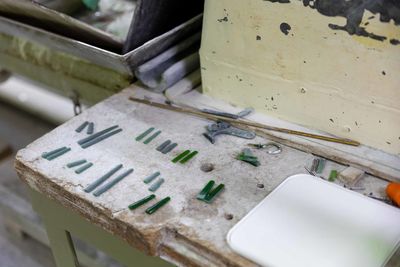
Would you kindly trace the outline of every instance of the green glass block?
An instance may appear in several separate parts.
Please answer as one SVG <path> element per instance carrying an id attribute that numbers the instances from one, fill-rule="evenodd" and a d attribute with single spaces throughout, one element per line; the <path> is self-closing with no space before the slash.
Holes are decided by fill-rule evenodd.
<path id="1" fill-rule="evenodd" d="M 205 199 L 205 201 L 209 203 L 213 200 L 215 196 L 223 190 L 224 186 L 224 184 L 219 184 L 217 187 L 208 193 Z"/>
<path id="2" fill-rule="evenodd" d="M 329 179 L 327 179 L 331 182 L 334 182 L 337 178 L 338 174 L 337 170 L 333 170 L 330 172 Z"/>
<path id="3" fill-rule="evenodd" d="M 87 170 L 88 169 L 93 166 L 93 163 L 87 163 L 87 164 L 79 168 L 75 171 L 76 174 L 80 174 Z"/>
<path id="4" fill-rule="evenodd" d="M 137 141 L 141 141 L 141 140 L 155 129 L 156 128 L 152 127 L 146 130 L 146 131 L 142 133 L 134 139 Z"/>
<path id="5" fill-rule="evenodd" d="M 147 144 L 148 144 L 152 141 L 160 134 L 161 134 L 161 131 L 158 131 L 156 132 L 151 136 L 148 138 L 142 143 Z"/>
<path id="6" fill-rule="evenodd" d="M 196 155 L 198 154 L 198 151 L 194 151 L 192 152 L 180 161 L 181 164 L 184 164 L 190 160 Z"/>
<path id="7" fill-rule="evenodd" d="M 152 194 L 148 196 L 136 202 L 135 202 L 128 206 L 129 209 L 132 210 L 133 210 L 145 204 L 155 198 L 155 196 L 156 195 Z"/>
<path id="8" fill-rule="evenodd" d="M 216 181 L 210 180 L 197 196 L 197 199 L 201 200 L 205 200 L 208 194 L 214 185 Z"/>
<path id="9" fill-rule="evenodd" d="M 326 160 L 324 159 L 319 159 L 318 165 L 316 171 L 318 174 L 321 174 L 323 171 L 325 167 Z"/>
<path id="10" fill-rule="evenodd" d="M 83 164 L 87 162 L 87 160 L 83 159 L 81 160 L 75 161 L 67 164 L 66 166 L 69 168 L 72 168 Z"/>
<path id="11" fill-rule="evenodd" d="M 190 153 L 190 150 L 188 150 L 184 151 L 184 152 L 180 154 L 171 161 L 174 163 L 176 163 L 186 156 Z"/>
<path id="12" fill-rule="evenodd" d="M 145 212 L 150 215 L 154 213 L 168 202 L 172 199 L 169 197 L 167 197 L 163 199 L 157 203 L 147 209 L 146 210 Z"/>

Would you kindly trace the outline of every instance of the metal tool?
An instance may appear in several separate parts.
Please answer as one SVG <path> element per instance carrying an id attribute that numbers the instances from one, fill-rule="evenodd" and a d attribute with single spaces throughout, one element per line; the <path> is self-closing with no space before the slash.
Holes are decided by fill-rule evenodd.
<path id="1" fill-rule="evenodd" d="M 270 142 L 271 143 L 263 144 L 249 144 L 247 145 L 255 148 L 258 149 L 268 149 L 265 151 L 269 154 L 278 154 L 282 152 L 282 149 L 280 145 L 276 143 Z"/>
<path id="2" fill-rule="evenodd" d="M 203 134 L 212 144 L 214 144 L 216 140 L 216 136 L 224 134 L 238 137 L 248 139 L 254 139 L 257 135 L 253 132 L 237 128 L 226 122 L 218 121 L 219 122 L 206 126 L 207 132 Z"/>

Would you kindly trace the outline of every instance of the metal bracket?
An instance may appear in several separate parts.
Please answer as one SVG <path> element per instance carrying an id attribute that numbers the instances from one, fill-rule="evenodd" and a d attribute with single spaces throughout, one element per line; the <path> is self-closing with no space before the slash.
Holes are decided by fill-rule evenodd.
<path id="1" fill-rule="evenodd" d="M 230 124 L 226 122 L 217 122 L 206 127 L 207 131 L 207 132 L 203 134 L 212 144 L 214 144 L 216 140 L 216 136 L 224 134 L 226 135 L 230 135 L 246 139 L 254 139 L 257 135 L 253 132 L 244 130 L 234 127 Z"/>

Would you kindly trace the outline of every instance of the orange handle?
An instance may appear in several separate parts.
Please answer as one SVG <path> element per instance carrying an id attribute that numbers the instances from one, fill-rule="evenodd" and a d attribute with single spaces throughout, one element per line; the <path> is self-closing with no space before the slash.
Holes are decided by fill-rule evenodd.
<path id="1" fill-rule="evenodd" d="M 400 183 L 391 183 L 387 186 L 386 191 L 386 192 L 389 198 L 400 207 Z"/>

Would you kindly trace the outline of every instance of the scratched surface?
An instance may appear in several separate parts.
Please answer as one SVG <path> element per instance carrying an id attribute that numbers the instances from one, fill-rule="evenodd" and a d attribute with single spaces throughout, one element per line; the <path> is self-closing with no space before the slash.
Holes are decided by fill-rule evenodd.
<path id="1" fill-rule="evenodd" d="M 212 145 L 201 135 L 209 122 L 204 120 L 131 102 L 127 98 L 136 92 L 131 89 L 126 89 L 83 113 L 39 139 L 17 154 L 16 168 L 21 178 L 33 188 L 79 213 L 90 221 L 121 237 L 133 246 L 151 255 L 157 255 L 180 266 L 253 266 L 254 264 L 234 253 L 227 244 L 226 235 L 232 227 L 270 192 L 287 177 L 299 173 L 305 173 L 304 166 L 309 166 L 314 156 L 310 154 L 284 146 L 281 154 L 269 155 L 262 151 L 253 151 L 262 164 L 257 168 L 233 158 L 249 143 L 248 140 L 227 136 L 218 138 L 216 144 Z M 141 180 L 159 170 L 165 182 L 156 193 L 156 200 L 169 196 L 173 199 L 156 213 L 150 216 L 144 213 L 147 206 L 129 212 L 127 205 L 150 194 L 148 186 Z M 125 169 L 134 168 L 134 172 L 110 190 L 99 197 L 84 192 L 83 188 L 121 162 Z M 85 131 L 76 134 L 75 129 L 85 120 L 95 122 L 95 131 L 117 124 L 124 130 L 120 133 L 87 149 L 81 149 L 76 142 L 86 136 Z M 195 200 L 197 194 L 210 179 L 225 184 L 225 189 L 211 205 Z M 150 127 L 163 131 L 155 140 L 148 145 L 135 141 L 135 137 Z M 93 167 L 79 175 L 64 165 L 83 158 L 94 163 Z M 62 146 L 70 146 L 72 151 L 53 161 L 42 159 L 40 154 Z M 185 165 L 173 164 L 170 160 L 186 149 L 196 150 L 200 153 Z M 166 155 L 156 151 L 157 146 L 168 139 L 178 143 L 178 147 Z M 371 190 L 383 191 L 385 183 L 376 179 L 369 183 Z M 201 170 L 202 164 L 211 164 L 215 167 L 209 173 Z M 330 161 L 327 167 L 345 168 Z M 263 138 L 257 137 L 250 142 L 268 142 Z"/>

